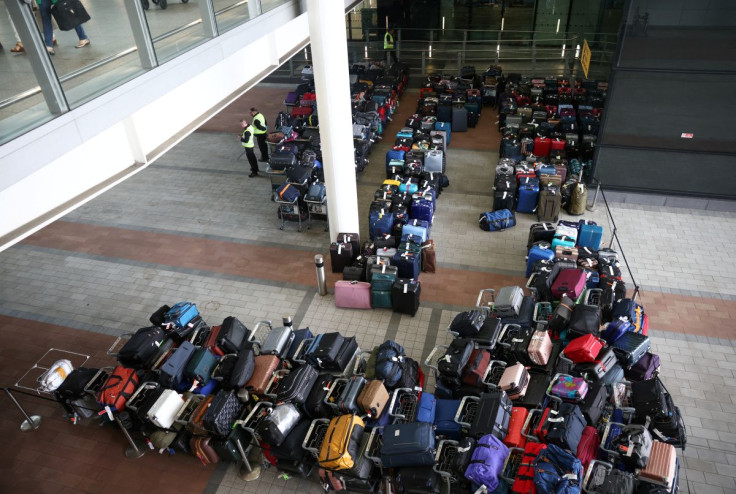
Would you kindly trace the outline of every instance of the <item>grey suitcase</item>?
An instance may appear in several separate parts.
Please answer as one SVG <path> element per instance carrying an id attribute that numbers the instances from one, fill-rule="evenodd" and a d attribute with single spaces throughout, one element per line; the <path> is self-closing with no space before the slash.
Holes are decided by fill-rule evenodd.
<path id="1" fill-rule="evenodd" d="M 443 165 L 443 152 L 438 150 L 433 150 L 428 152 L 425 156 L 425 160 L 424 169 L 425 172 L 442 173 L 444 172 Z"/>
<path id="2" fill-rule="evenodd" d="M 281 357 L 285 354 L 294 338 L 293 328 L 289 327 L 276 327 L 271 330 L 261 345 L 260 354 L 265 355 L 276 355 Z"/>
<path id="3" fill-rule="evenodd" d="M 496 296 L 494 307 L 499 317 L 518 317 L 524 294 L 522 288 L 518 286 L 508 286 L 501 288 Z"/>
<path id="4" fill-rule="evenodd" d="M 366 380 L 363 376 L 357 375 L 351 377 L 347 384 L 340 395 L 338 402 L 339 414 L 351 414 L 358 413 L 359 410 L 357 402 L 357 398 L 365 385 Z"/>
<path id="5" fill-rule="evenodd" d="M 162 386 L 169 388 L 176 388 L 184 378 L 184 371 L 187 363 L 195 351 L 195 347 L 188 341 L 184 341 L 171 355 L 164 363 L 160 369 L 159 382 Z"/>
<path id="6" fill-rule="evenodd" d="M 280 446 L 288 435 L 301 419 L 301 415 L 295 405 L 290 403 L 278 404 L 267 416 L 263 421 L 258 424 L 256 431 L 263 441 L 274 447 Z"/>
<path id="7" fill-rule="evenodd" d="M 518 129 L 522 123 L 522 117 L 518 115 L 508 115 L 506 118 L 505 125 L 507 128 L 511 128 Z"/>
<path id="8" fill-rule="evenodd" d="M 452 132 L 467 132 L 467 109 L 463 107 L 453 107 L 452 112 L 452 121 L 451 126 Z"/>

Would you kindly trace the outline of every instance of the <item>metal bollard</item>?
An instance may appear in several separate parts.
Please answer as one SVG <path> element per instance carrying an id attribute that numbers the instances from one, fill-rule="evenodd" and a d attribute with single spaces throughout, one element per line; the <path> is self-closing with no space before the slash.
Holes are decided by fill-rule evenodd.
<path id="1" fill-rule="evenodd" d="M 284 327 L 292 327 L 293 323 L 292 317 L 287 315 L 286 316 L 282 316 L 282 323 Z"/>
<path id="2" fill-rule="evenodd" d="M 317 281 L 318 289 L 320 295 L 323 296 L 327 294 L 326 281 L 325 271 L 324 264 L 324 260 L 323 256 L 318 254 L 319 255 L 315 255 L 315 265 Z"/>

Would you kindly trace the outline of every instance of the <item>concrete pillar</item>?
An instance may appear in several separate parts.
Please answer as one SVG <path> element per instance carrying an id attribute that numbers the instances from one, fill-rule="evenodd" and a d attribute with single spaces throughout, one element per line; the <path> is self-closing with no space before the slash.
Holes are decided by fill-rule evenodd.
<path id="1" fill-rule="evenodd" d="M 344 18 L 345 14 L 342 2 L 318 0 L 307 0 L 307 8 L 314 77 L 319 115 L 322 154 L 327 195 L 330 236 L 331 241 L 335 241 L 339 232 L 359 232 L 359 223 L 352 128 L 352 120 L 348 66 L 348 57 Z"/>

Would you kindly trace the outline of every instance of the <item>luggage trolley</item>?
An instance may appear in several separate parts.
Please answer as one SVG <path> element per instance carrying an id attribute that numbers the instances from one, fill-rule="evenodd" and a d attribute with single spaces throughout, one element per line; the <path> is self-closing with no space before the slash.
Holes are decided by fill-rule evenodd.
<path id="1" fill-rule="evenodd" d="M 287 376 L 291 371 L 287 369 L 275 371 L 268 383 L 263 394 L 267 397 L 271 398 L 275 403 L 277 395 L 276 391 L 281 380 Z"/>
<path id="2" fill-rule="evenodd" d="M 600 460 L 592 460 L 589 465 L 584 475 L 582 486 L 583 491 L 589 494 L 599 494 L 603 491 L 599 489 L 608 475 L 613 469 L 613 464 Z"/>
<path id="3" fill-rule="evenodd" d="M 457 480 L 455 472 L 453 472 L 453 467 L 459 444 L 458 441 L 444 439 L 439 441 L 435 455 L 435 461 L 432 469 L 439 474 L 445 482 L 448 490 L 449 491 L 451 484 Z"/>
<path id="4" fill-rule="evenodd" d="M 461 400 L 460 405 L 454 419 L 456 423 L 460 424 L 464 429 L 470 429 L 476 417 L 480 400 L 480 398 L 475 396 L 464 396 Z"/>
<path id="5" fill-rule="evenodd" d="M 141 415 L 140 411 L 144 412 L 147 410 L 140 410 L 140 408 L 152 395 L 160 396 L 163 392 L 164 388 L 157 382 L 148 381 L 140 384 L 131 397 L 131 398 L 126 401 L 126 408 L 133 411 L 143 420 L 147 420 L 145 415 Z M 153 401 L 149 404 L 153 405 Z"/>
<path id="6" fill-rule="evenodd" d="M 271 320 L 261 320 L 256 323 L 248 339 L 248 341 L 258 344 L 259 350 L 263 344 L 268 336 L 268 334 L 273 328 Z"/>
<path id="7" fill-rule="evenodd" d="M 543 409 L 530 409 L 529 412 L 521 430 L 521 435 L 526 438 L 530 442 L 542 442 L 542 440 L 534 434 L 534 429 L 538 426 L 541 419 L 543 415 Z"/>
<path id="8" fill-rule="evenodd" d="M 274 202 L 278 196 L 276 194 L 276 189 L 283 184 L 286 180 L 286 174 L 285 170 L 273 170 L 269 165 L 265 171 L 266 174 L 269 178 L 271 201 Z"/>
<path id="9" fill-rule="evenodd" d="M 245 430 L 249 432 L 256 441 L 260 440 L 259 436 L 256 432 L 260 423 L 269 415 L 274 406 L 271 402 L 259 401 L 253 407 L 244 419 L 239 419 L 234 422 L 234 426 L 240 425 Z"/>
<path id="10" fill-rule="evenodd" d="M 298 223 L 298 232 L 302 232 L 302 220 L 300 204 L 299 205 L 300 198 L 296 198 L 292 201 L 285 201 L 281 199 L 276 195 L 274 195 L 274 201 L 279 206 L 278 211 L 280 218 L 280 224 L 279 229 L 284 231 L 285 223 L 288 221 Z M 307 216 L 307 228 L 309 229 L 311 225 L 309 216 Z"/>
<path id="11" fill-rule="evenodd" d="M 372 461 L 377 467 L 382 469 L 381 455 L 382 443 L 383 445 L 382 439 L 383 427 L 374 427 L 371 431 L 367 445 L 366 443 L 365 457 Z"/>
<path id="12" fill-rule="evenodd" d="M 622 381 L 613 385 L 612 396 L 614 407 L 622 411 L 625 422 L 630 422 L 634 417 L 636 413 L 636 410 L 631 403 L 632 393 L 631 383 L 627 381 Z"/>
<path id="13" fill-rule="evenodd" d="M 391 398 L 389 402 L 388 412 L 390 417 L 393 417 L 392 423 L 396 424 L 413 422 L 416 420 L 419 398 L 419 394 L 418 390 L 409 388 L 397 388 L 392 391 Z"/>
<path id="14" fill-rule="evenodd" d="M 321 201 L 312 201 L 304 199 L 307 205 L 309 229 L 311 226 L 311 222 L 313 218 L 317 220 L 326 222 L 324 232 L 329 231 L 329 222 L 328 213 L 327 198 L 326 197 Z"/>
<path id="15" fill-rule="evenodd" d="M 493 391 L 498 389 L 498 384 L 506 368 L 507 363 L 503 361 L 491 360 L 484 374 L 482 381 L 489 391 Z"/>
<path id="16" fill-rule="evenodd" d="M 440 361 L 444 356 L 449 347 L 448 345 L 436 345 L 432 350 L 423 363 L 430 369 L 431 369 L 435 378 L 435 381 L 439 379 L 440 373 L 438 367 Z"/>
<path id="17" fill-rule="evenodd" d="M 338 415 L 340 411 L 338 402 L 341 395 L 344 390 L 348 384 L 349 380 L 344 377 L 342 378 L 338 378 L 333 381 L 328 392 L 324 397 L 323 401 L 326 405 L 332 409 L 334 414 Z"/>
<path id="18" fill-rule="evenodd" d="M 330 423 L 330 419 L 320 418 L 312 421 L 303 441 L 302 446 L 303 449 L 311 453 L 316 460 L 318 460 L 320 450 Z"/>
<path id="19" fill-rule="evenodd" d="M 535 305 L 533 317 L 533 321 L 539 324 L 542 323 L 545 325 L 547 325 L 552 316 L 553 312 L 552 304 L 549 302 L 537 302 Z"/>
<path id="20" fill-rule="evenodd" d="M 315 338 L 306 338 L 300 342 L 291 360 L 295 363 L 301 364 L 305 364 L 307 361 L 306 356 L 306 352 L 311 344 Z"/>
<path id="21" fill-rule="evenodd" d="M 477 298 L 475 307 L 486 312 L 487 317 L 496 317 L 497 315 L 495 311 L 495 289 L 481 289 L 479 293 Z"/>
<path id="22" fill-rule="evenodd" d="M 523 461 L 524 449 L 522 448 L 513 447 L 509 449 L 509 454 L 504 461 L 504 465 L 499 481 L 503 481 L 507 483 L 510 489 L 512 487 L 518 475 L 519 469 L 521 468 Z"/>
<path id="23" fill-rule="evenodd" d="M 637 424 L 626 424 L 615 422 L 608 422 L 605 426 L 604 431 L 601 437 L 600 450 L 608 454 L 608 458 L 613 462 L 620 457 L 620 453 L 616 450 L 610 449 L 611 442 L 623 432 L 623 428 L 627 427 L 641 430 L 643 432 L 647 432 L 649 425 L 648 419 L 645 425 Z"/>

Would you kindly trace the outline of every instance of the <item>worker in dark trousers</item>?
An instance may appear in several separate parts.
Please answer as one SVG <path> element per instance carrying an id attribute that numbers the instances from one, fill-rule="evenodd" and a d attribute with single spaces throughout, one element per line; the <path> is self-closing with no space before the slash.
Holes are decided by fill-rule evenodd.
<path id="1" fill-rule="evenodd" d="M 386 61 L 389 66 L 393 63 L 398 62 L 396 55 L 394 43 L 394 28 L 390 27 L 386 32 L 384 36 L 384 50 L 386 54 Z"/>
<path id="2" fill-rule="evenodd" d="M 256 107 L 250 108 L 250 114 L 252 117 L 252 122 L 254 129 L 255 135 L 261 155 L 260 162 L 268 162 L 269 157 L 267 141 L 267 127 L 266 120 L 263 114 L 258 111 Z"/>
<path id="3" fill-rule="evenodd" d="M 246 120 L 242 120 L 241 124 L 243 129 L 241 136 L 241 142 L 249 162 L 251 170 L 249 177 L 257 177 L 259 171 L 257 159 L 254 150 L 255 142 L 254 129 L 253 125 L 249 125 Z"/>

